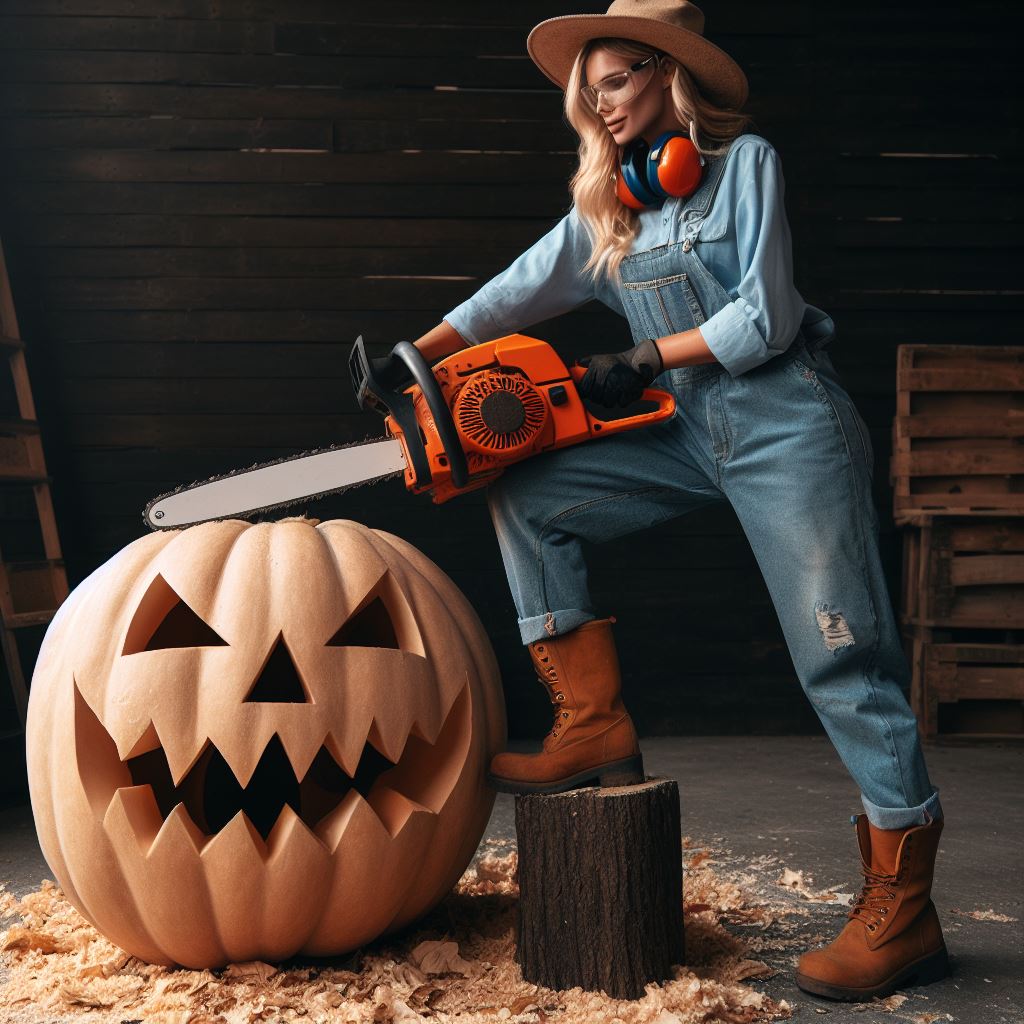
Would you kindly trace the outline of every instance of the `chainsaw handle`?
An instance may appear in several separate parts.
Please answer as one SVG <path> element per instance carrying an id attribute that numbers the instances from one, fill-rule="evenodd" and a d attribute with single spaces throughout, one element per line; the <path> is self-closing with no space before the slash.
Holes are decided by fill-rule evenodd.
<path id="1" fill-rule="evenodd" d="M 676 401 L 675 397 L 671 392 L 653 388 L 646 388 L 639 399 L 656 403 L 657 408 L 649 412 L 612 420 L 598 420 L 587 411 L 588 420 L 592 433 L 607 435 L 662 421 L 671 417 L 675 413 Z M 574 364 L 568 370 L 575 384 L 578 384 L 587 371 L 587 367 Z"/>
<path id="2" fill-rule="evenodd" d="M 425 398 L 448 461 L 452 484 L 459 488 L 465 487 L 469 479 L 468 462 L 451 412 L 429 363 L 418 348 L 410 342 L 400 341 L 393 347 L 393 355 L 405 363 Z M 414 439 L 422 445 L 418 429 Z"/>
<path id="3" fill-rule="evenodd" d="M 370 359 L 365 350 L 364 338 L 360 334 L 356 339 L 349 354 L 348 365 L 351 382 L 358 406 L 365 410 L 373 410 L 385 415 L 393 412 L 393 404 L 398 395 L 393 382 L 385 380 L 373 370 Z"/>
<path id="4" fill-rule="evenodd" d="M 409 390 L 399 388 L 389 379 L 376 375 L 365 350 L 365 344 L 360 334 L 353 345 L 349 358 L 349 370 L 357 402 L 361 408 L 391 415 L 402 432 L 412 471 L 418 486 L 425 486 L 432 482 L 430 462 Z M 393 347 L 391 355 L 406 366 L 423 394 L 433 418 L 450 466 L 452 482 L 463 488 L 469 480 L 468 464 L 451 415 L 432 370 L 419 349 L 411 343 L 403 341 Z"/>

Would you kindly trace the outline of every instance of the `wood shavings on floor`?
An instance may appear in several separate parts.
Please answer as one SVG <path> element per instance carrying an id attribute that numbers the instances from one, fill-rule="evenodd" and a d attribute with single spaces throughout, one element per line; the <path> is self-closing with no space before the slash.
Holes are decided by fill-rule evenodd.
<path id="1" fill-rule="evenodd" d="M 777 880 L 777 884 L 797 892 L 806 899 L 827 904 L 832 904 L 850 906 L 853 899 L 853 893 L 834 892 L 829 890 L 823 890 L 817 891 L 812 888 L 813 879 L 809 876 L 805 879 L 803 871 L 785 868 L 782 874 Z"/>
<path id="2" fill-rule="evenodd" d="M 1013 923 L 1018 921 L 1018 918 L 998 912 L 991 908 L 978 910 L 966 911 L 954 909 L 951 912 L 956 915 L 971 918 L 975 920 L 1003 923 Z"/>
<path id="3" fill-rule="evenodd" d="M 6 1024 L 35 1024 L 44 1013 L 49 1024 L 87 1020 L 99 1024 L 254 1024 L 258 1021 L 369 1024 L 480 1024 L 498 1021 L 624 1024 L 741 1024 L 788 1019 L 794 1011 L 783 998 L 777 1001 L 748 984 L 779 972 L 764 959 L 771 944 L 767 931 L 786 946 L 786 929 L 778 927 L 789 911 L 784 900 L 774 905 L 744 886 L 745 872 L 716 869 L 714 851 L 684 841 L 684 897 L 687 967 L 677 966 L 672 979 L 648 986 L 645 998 L 626 1002 L 576 988 L 559 992 L 524 982 L 514 958 L 517 855 L 510 841 L 490 841 L 477 863 L 437 908 L 409 929 L 366 946 L 343 959 L 233 964 L 219 971 L 170 969 L 144 964 L 106 941 L 69 905 L 52 881 L 20 899 L 0 891 L 0 986 Z"/>

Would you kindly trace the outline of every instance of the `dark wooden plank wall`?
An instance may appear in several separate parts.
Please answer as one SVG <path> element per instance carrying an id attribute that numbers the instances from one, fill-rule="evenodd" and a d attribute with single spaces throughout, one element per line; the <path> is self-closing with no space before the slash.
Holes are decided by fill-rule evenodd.
<path id="1" fill-rule="evenodd" d="M 347 383 L 345 352 L 360 332 L 380 354 L 401 338 L 417 337 L 549 227 L 567 207 L 575 138 L 561 120 L 559 97 L 524 54 L 527 29 L 543 17 L 603 8 L 595 3 L 393 2 L 376 9 L 346 0 L 4 0 L 0 4 L 0 220 L 30 357 L 72 583 L 144 531 L 138 512 L 152 495 L 184 481 L 300 449 L 379 433 L 380 419 L 357 411 Z M 1009 5 L 832 4 L 706 0 L 709 34 L 748 70 L 756 127 L 783 155 L 798 288 L 838 320 L 834 358 L 872 430 L 884 554 L 894 595 L 899 567 L 887 474 L 896 346 L 902 342 L 1006 342 L 1016 337 L 1022 290 L 1012 263 L 1022 214 L 1015 33 L 1007 29 Z M 799 687 L 757 565 L 731 511 L 720 507 L 591 551 L 592 583 L 597 610 L 617 614 L 630 703 L 642 732 L 814 731 L 820 728 Z M 504 663 L 513 733 L 539 735 L 550 719 L 540 688 L 532 683 L 484 500 L 479 491 L 439 508 L 391 483 L 312 505 L 314 514 L 355 518 L 409 538 L 438 562 L 474 600 Z M 629 344 L 625 322 L 595 306 L 530 329 L 572 356 Z M 23 502 L 8 494 L 4 506 L 8 548 L 27 537 Z"/>

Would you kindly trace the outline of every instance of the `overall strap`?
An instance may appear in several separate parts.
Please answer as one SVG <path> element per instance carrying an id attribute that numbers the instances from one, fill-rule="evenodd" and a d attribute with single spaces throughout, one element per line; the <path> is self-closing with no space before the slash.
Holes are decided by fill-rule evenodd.
<path id="1" fill-rule="evenodd" d="M 703 180 L 700 186 L 688 199 L 680 215 L 680 221 L 703 220 L 710 209 L 722 178 L 727 158 L 736 140 L 733 138 L 724 154 L 707 158 Z"/>

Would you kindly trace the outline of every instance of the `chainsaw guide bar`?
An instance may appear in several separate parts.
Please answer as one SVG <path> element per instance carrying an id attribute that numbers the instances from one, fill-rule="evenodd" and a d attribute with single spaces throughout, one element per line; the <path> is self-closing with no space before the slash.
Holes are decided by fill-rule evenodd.
<path id="1" fill-rule="evenodd" d="M 166 530 L 179 529 L 200 522 L 245 518 L 259 515 L 387 479 L 401 476 L 405 468 L 405 460 L 398 441 L 392 438 L 368 437 L 358 441 L 321 447 L 238 469 L 180 486 L 153 499 L 147 504 L 142 514 L 146 526 L 152 530 Z M 379 446 L 384 455 L 391 458 L 380 458 L 380 467 L 386 471 L 377 474 L 348 480 L 343 483 L 310 492 L 304 491 L 274 501 L 243 508 L 238 503 L 219 514 L 193 514 L 191 518 L 175 512 L 174 506 L 183 504 L 174 500 L 198 489 L 206 489 L 219 482 L 237 481 L 238 478 L 304 460 L 370 446 Z"/>

